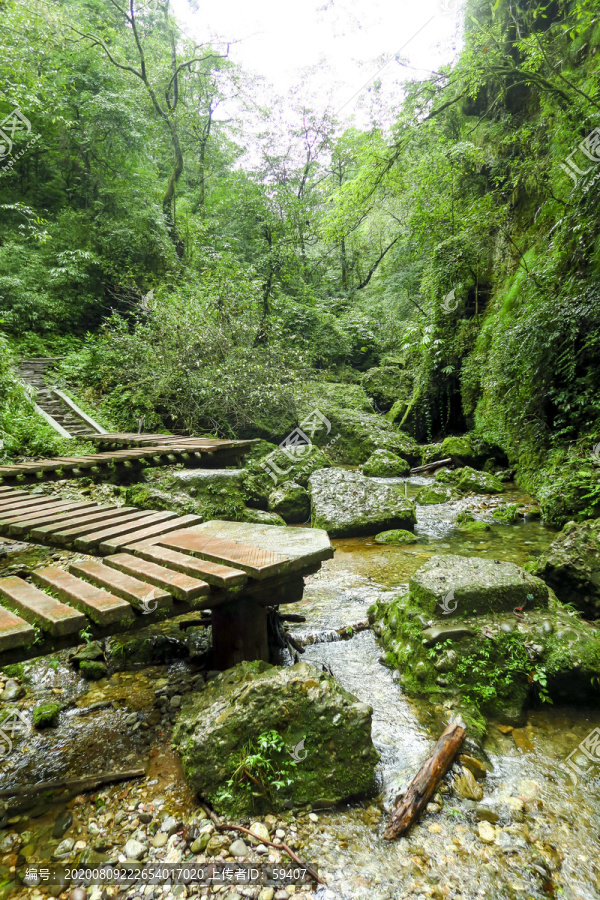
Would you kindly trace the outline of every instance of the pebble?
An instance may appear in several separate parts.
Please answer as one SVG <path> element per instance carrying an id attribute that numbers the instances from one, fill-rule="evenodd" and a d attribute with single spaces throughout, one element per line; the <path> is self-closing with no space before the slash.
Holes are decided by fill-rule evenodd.
<path id="1" fill-rule="evenodd" d="M 315 823 L 319 821 L 319 818 L 317 814 L 310 812 L 312 813 L 309 813 L 308 817 L 311 822 Z"/>
<path id="2" fill-rule="evenodd" d="M 244 857 L 248 855 L 249 851 L 248 847 L 243 840 L 239 839 L 233 842 L 229 847 L 229 851 L 233 856 L 238 857 Z"/>
<path id="3" fill-rule="evenodd" d="M 182 698 L 180 695 L 175 695 L 170 698 L 169 704 L 171 708 L 177 708 L 181 706 Z"/>
<path id="4" fill-rule="evenodd" d="M 155 848 L 161 848 L 167 843 L 168 839 L 168 835 L 164 832 L 160 832 L 155 835 L 151 845 Z M 201 851 L 196 851 L 192 849 L 193 852 L 199 852 Z"/>
<path id="5" fill-rule="evenodd" d="M 68 856 L 71 852 L 74 846 L 74 839 L 67 838 L 61 842 L 53 853 L 53 857 L 59 859 Z"/>
<path id="6" fill-rule="evenodd" d="M 26 694 L 25 689 L 14 680 L 10 678 L 5 684 L 4 690 L 0 696 L 0 700 L 4 702 L 8 702 L 17 700 L 21 698 Z"/>
<path id="7" fill-rule="evenodd" d="M 210 834 L 204 833 L 194 840 L 189 850 L 194 854 L 198 854 L 203 853 L 210 839 Z"/>
<path id="8" fill-rule="evenodd" d="M 486 843 L 491 843 L 495 842 L 496 833 L 495 829 L 493 825 L 486 821 L 480 821 L 478 825 L 478 830 L 479 836 L 482 841 Z"/>
<path id="9" fill-rule="evenodd" d="M 276 837 L 280 839 L 284 839 L 285 837 L 285 832 L 282 828 L 278 828 L 275 833 Z"/>
<path id="10" fill-rule="evenodd" d="M 271 887 L 264 887 L 260 892 L 258 896 L 258 900 L 273 900 L 274 894 L 274 889 Z"/>
<path id="11" fill-rule="evenodd" d="M 264 823 L 258 822 L 254 822 L 250 827 L 250 829 L 255 836 L 261 841 L 270 841 L 270 834 L 268 829 Z"/>
<path id="12" fill-rule="evenodd" d="M 174 816 L 169 816 L 161 823 L 160 831 L 166 833 L 168 837 L 169 837 L 176 832 L 182 827 L 182 823 Z"/>
<path id="13" fill-rule="evenodd" d="M 129 839 L 125 845 L 124 851 L 127 859 L 134 860 L 139 860 L 145 854 L 147 849 L 145 845 L 134 839 Z"/>

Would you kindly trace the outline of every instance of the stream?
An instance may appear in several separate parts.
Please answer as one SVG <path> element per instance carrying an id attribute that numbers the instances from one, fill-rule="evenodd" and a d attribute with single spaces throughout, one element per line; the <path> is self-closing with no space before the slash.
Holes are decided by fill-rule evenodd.
<path id="1" fill-rule="evenodd" d="M 306 623 L 292 626 L 295 638 L 311 641 L 302 659 L 328 668 L 346 689 L 373 707 L 373 740 L 381 755 L 378 774 L 379 796 L 332 810 L 318 810 L 318 825 L 309 834 L 300 855 L 317 863 L 328 884 L 315 895 L 324 900 L 427 898 L 564 898 L 568 900 L 600 899 L 600 771 L 596 769 L 575 784 L 562 767 L 568 755 L 600 722 L 600 710 L 546 705 L 530 710 L 524 731 L 534 750 L 521 751 L 512 736 L 491 723 L 483 748 L 490 764 L 481 802 L 461 799 L 444 783 L 434 802 L 406 838 L 388 843 L 381 838 L 388 811 L 428 755 L 443 726 L 445 710 L 405 697 L 394 673 L 379 662 L 382 652 L 370 629 L 341 641 L 334 631 L 364 621 L 373 600 L 405 591 L 410 575 L 435 553 L 455 553 L 504 559 L 521 565 L 545 551 L 554 535 L 536 519 L 513 525 L 494 524 L 491 514 L 497 503 L 531 504 L 529 495 L 510 488 L 501 497 L 474 496 L 440 505 L 417 507 L 416 543 L 401 547 L 376 544 L 371 537 L 334 541 L 337 553 L 308 581 L 303 600 L 288 609 L 306 616 Z M 156 735 L 146 720 L 157 690 L 175 682 L 181 694 L 192 689 L 194 675 L 183 662 L 118 673 L 95 684 L 83 682 L 61 661 L 53 665 L 27 666 L 37 697 L 57 695 L 70 702 L 68 738 L 63 728 L 34 735 L 24 755 L 3 760 L 0 788 L 20 774 L 30 782 L 75 773 L 105 770 L 113 763 L 122 767 L 145 766 L 150 755 L 152 778 L 145 789 L 167 796 L 172 808 L 187 809 L 194 807 L 165 729 Z M 14 830 L 26 833 L 28 859 L 48 858 L 56 810 L 40 809 L 13 822 Z M 491 530 L 473 535 L 455 529 L 456 512 L 468 508 L 491 523 Z M 423 477 L 390 480 L 405 483 L 409 498 L 431 480 Z M 495 839 L 489 842 L 481 838 L 478 826 L 483 820 L 497 824 Z M 81 716 L 76 710 L 109 701 L 109 708 Z M 10 832 L 0 832 L 0 852 L 8 853 Z"/>

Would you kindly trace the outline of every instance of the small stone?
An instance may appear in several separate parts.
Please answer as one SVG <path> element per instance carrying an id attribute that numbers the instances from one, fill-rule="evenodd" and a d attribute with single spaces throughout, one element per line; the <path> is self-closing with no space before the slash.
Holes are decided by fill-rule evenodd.
<path id="1" fill-rule="evenodd" d="M 138 719 L 137 717 L 137 713 L 134 712 L 127 716 L 125 720 L 125 725 L 129 727 L 130 727 L 137 723 Z"/>
<path id="2" fill-rule="evenodd" d="M 264 887 L 260 892 L 258 896 L 258 900 L 273 900 L 274 896 L 274 889 L 271 887 Z"/>
<path id="3" fill-rule="evenodd" d="M 79 887 L 73 889 L 68 896 L 68 900 L 86 900 L 87 896 L 87 891 L 83 888 Z"/>
<path id="4" fill-rule="evenodd" d="M 312 812 L 308 814 L 308 818 L 311 822 L 315 823 L 319 821 L 319 819 L 318 815 Z"/>
<path id="5" fill-rule="evenodd" d="M 432 823 L 428 828 L 429 833 L 434 834 L 440 834 L 442 830 L 441 826 L 437 823 Z"/>
<path id="6" fill-rule="evenodd" d="M 204 833 L 194 840 L 189 850 L 194 854 L 198 854 L 203 853 L 207 846 L 210 839 L 210 833 Z"/>
<path id="7" fill-rule="evenodd" d="M 166 844 L 168 840 L 168 836 L 164 832 L 160 832 L 155 835 L 151 845 L 155 848 L 161 848 Z M 194 852 L 201 852 L 199 851 L 193 851 Z"/>
<path id="8" fill-rule="evenodd" d="M 52 833 L 52 837 L 59 840 L 62 839 L 73 823 L 73 815 L 71 811 L 67 810 L 63 810 L 56 819 Z"/>
<path id="9" fill-rule="evenodd" d="M 168 837 L 169 837 L 180 829 L 182 826 L 181 822 L 174 816 L 169 816 L 161 823 L 160 831 L 166 833 Z"/>
<path id="10" fill-rule="evenodd" d="M 74 839 L 67 838 L 59 844 L 53 854 L 53 858 L 60 859 L 66 857 L 72 852 L 74 845 Z"/>
<path id="11" fill-rule="evenodd" d="M 153 818 L 153 814 L 149 812 L 140 812 L 138 815 L 139 819 L 142 824 L 149 824 Z"/>
<path id="12" fill-rule="evenodd" d="M 270 834 L 268 828 L 263 823 L 257 822 L 250 825 L 250 830 L 256 837 L 260 842 L 270 840 Z"/>
<path id="13" fill-rule="evenodd" d="M 229 852 L 236 857 L 244 857 L 248 855 L 249 849 L 243 840 L 239 839 L 234 841 L 229 848 Z"/>
<path id="14" fill-rule="evenodd" d="M 6 681 L 3 692 L 0 696 L 0 700 L 4 702 L 10 702 L 15 701 L 23 697 L 26 693 L 24 687 L 16 682 L 13 678 Z"/>
<path id="15" fill-rule="evenodd" d="M 127 859 L 132 860 L 139 860 L 148 851 L 144 844 L 132 838 L 125 844 L 124 852 Z"/>
<path id="16" fill-rule="evenodd" d="M 289 900 L 290 895 L 288 891 L 284 889 L 279 889 L 274 895 L 274 900 Z"/>
<path id="17" fill-rule="evenodd" d="M 499 731 L 503 734 L 510 734 L 513 730 L 513 726 L 499 724 L 498 727 L 497 725 Z"/>
<path id="18" fill-rule="evenodd" d="M 170 700 L 169 704 L 171 708 L 177 708 L 181 706 L 182 701 L 182 697 L 179 695 L 173 695 Z"/>
<path id="19" fill-rule="evenodd" d="M 284 830 L 280 828 L 278 828 L 275 833 L 275 834 L 277 838 L 281 839 L 285 838 L 285 834 L 286 834 Z"/>
<path id="20" fill-rule="evenodd" d="M 461 775 L 455 778 L 453 786 L 456 793 L 465 799 L 480 801 L 483 797 L 483 788 L 477 782 L 474 776 L 470 770 L 463 766 Z"/>
<path id="21" fill-rule="evenodd" d="M 33 711 L 33 723 L 36 728 L 40 729 L 57 726 L 60 713 L 60 707 L 58 703 L 50 702 L 46 702 L 38 705 Z"/>
<path id="22" fill-rule="evenodd" d="M 484 764 L 474 757 L 466 754 L 461 754 L 459 758 L 460 763 L 468 768 L 477 779 L 481 780 L 487 778 L 487 770 Z"/>
<path id="23" fill-rule="evenodd" d="M 486 821 L 480 821 L 478 825 L 478 830 L 479 836 L 482 841 L 486 843 L 493 843 L 496 837 L 496 833 L 495 829 L 493 825 Z"/>
<path id="24" fill-rule="evenodd" d="M 512 734 L 513 739 L 517 747 L 521 752 L 526 753 L 536 752 L 532 743 L 522 729 L 513 729 Z"/>

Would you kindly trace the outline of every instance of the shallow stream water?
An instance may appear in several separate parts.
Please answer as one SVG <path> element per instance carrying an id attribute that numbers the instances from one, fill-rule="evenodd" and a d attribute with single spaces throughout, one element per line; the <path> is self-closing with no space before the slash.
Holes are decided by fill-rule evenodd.
<path id="1" fill-rule="evenodd" d="M 426 812 L 407 838 L 388 843 L 381 838 L 388 811 L 429 754 L 449 711 L 409 699 L 401 691 L 395 674 L 380 663 L 381 650 L 369 629 L 346 640 L 333 639 L 335 630 L 366 621 L 368 607 L 377 599 L 404 591 L 412 573 L 434 553 L 455 553 L 504 559 L 522 564 L 544 551 L 554 535 L 536 520 L 514 525 L 492 525 L 491 530 L 474 536 L 455 529 L 456 513 L 467 507 L 493 524 L 491 514 L 497 503 L 531 503 L 529 496 L 508 489 L 501 498 L 476 496 L 441 505 L 418 507 L 417 543 L 401 547 L 378 545 L 370 538 L 335 541 L 336 555 L 308 580 L 303 601 L 288 610 L 306 615 L 306 624 L 292 626 L 295 637 L 320 641 L 307 646 L 303 659 L 328 668 L 344 687 L 373 707 L 373 738 L 379 753 L 379 797 L 333 810 L 318 810 L 319 824 L 301 855 L 318 863 L 329 885 L 318 892 L 323 898 L 479 898 L 564 898 L 568 900 L 595 900 L 600 897 L 600 769 L 574 784 L 564 767 L 565 759 L 594 728 L 600 727 L 600 710 L 545 707 L 531 710 L 522 732 L 533 748 L 523 753 L 512 736 L 491 723 L 484 747 L 491 768 L 483 784 L 484 798 L 479 803 L 458 798 L 446 783 L 435 807 Z M 65 714 L 70 726 L 32 736 L 26 754 L 10 760 L 0 772 L 0 787 L 26 771 L 29 782 L 111 768 L 147 765 L 153 733 L 141 727 L 157 687 L 184 674 L 185 663 L 117 674 L 96 684 L 83 684 L 63 662 L 30 670 L 36 698 L 58 696 L 71 707 Z M 158 771 L 158 788 L 183 808 L 194 803 L 166 744 L 160 751 L 164 772 Z M 29 854 L 37 859 L 48 841 L 53 813 L 22 821 L 18 830 L 27 829 Z M 492 842 L 483 841 L 478 828 L 486 807 L 497 827 Z M 412 497 L 427 478 L 404 479 L 407 495 Z M 110 700 L 110 707 L 82 716 L 75 710 Z"/>

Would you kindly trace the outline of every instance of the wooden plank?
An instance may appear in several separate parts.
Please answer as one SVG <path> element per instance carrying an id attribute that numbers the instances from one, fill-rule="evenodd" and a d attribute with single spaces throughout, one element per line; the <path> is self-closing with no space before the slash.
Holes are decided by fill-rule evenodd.
<path id="1" fill-rule="evenodd" d="M 15 576 L 0 579 L 0 594 L 11 606 L 16 607 L 20 615 L 29 622 L 38 625 L 56 637 L 73 633 L 79 631 L 87 625 L 86 617 L 81 613 L 65 605 L 22 579 Z"/>
<path id="2" fill-rule="evenodd" d="M 162 523 L 158 523 L 122 537 L 118 537 L 102 542 L 99 547 L 100 552 L 104 554 L 109 554 L 116 553 L 119 549 L 124 549 L 127 544 L 140 542 L 152 538 L 157 538 L 172 531 L 179 530 L 185 526 L 190 526 L 202 522 L 202 517 L 191 514 L 174 518 Z"/>
<path id="3" fill-rule="evenodd" d="M 206 582 L 166 568 L 126 553 L 122 553 L 104 558 L 104 563 L 134 577 L 167 590 L 175 598 L 200 608 L 211 605 L 202 601 L 210 594 L 210 587 Z"/>
<path id="4" fill-rule="evenodd" d="M 105 626 L 119 623 L 125 627 L 133 621 L 133 612 L 129 603 L 122 599 L 113 595 L 108 592 L 88 583 L 61 569 L 52 566 L 37 570 L 32 573 L 32 579 L 36 584 L 54 591 L 61 599 L 85 613 L 94 623 Z"/>
<path id="5" fill-rule="evenodd" d="M 109 518 L 114 518 L 115 514 L 115 507 L 98 507 L 98 509 L 90 512 L 84 510 L 83 514 L 75 513 L 72 517 L 69 513 L 66 518 L 50 524 L 36 527 L 30 531 L 30 536 L 32 540 L 38 540 L 42 543 L 52 541 L 53 534 L 78 525 L 87 528 Z"/>
<path id="6" fill-rule="evenodd" d="M 106 540 L 139 530 L 144 527 L 176 517 L 177 513 L 167 511 L 148 514 L 148 511 L 138 512 L 137 516 L 132 516 L 128 522 L 120 522 L 109 527 L 105 522 L 100 530 L 96 530 L 75 539 L 75 547 L 82 551 L 87 551 L 98 546 Z"/>
<path id="7" fill-rule="evenodd" d="M 0 652 L 9 650 L 26 645 L 32 642 L 35 636 L 35 631 L 33 627 L 21 618 L 3 607 L 0 607 Z"/>
<path id="8" fill-rule="evenodd" d="M 62 497 L 53 496 L 49 496 L 45 498 L 26 499 L 17 497 L 0 503 L 0 516 L 4 517 L 10 511 L 14 510 L 15 514 L 22 510 L 28 510 L 38 508 L 42 508 L 62 501 Z"/>
<path id="9" fill-rule="evenodd" d="M 98 560 L 89 560 L 69 565 L 69 571 L 75 575 L 129 602 L 134 608 L 143 612 L 152 612 L 159 608 L 166 608 L 172 606 L 172 598 L 165 590 L 142 581 L 114 568 L 108 566 Z"/>
<path id="10" fill-rule="evenodd" d="M 126 550 L 141 558 L 192 576 L 200 578 L 213 586 L 225 589 L 242 586 L 247 583 L 248 577 L 244 571 L 197 558 L 153 543 L 142 542 L 128 546 Z"/>
<path id="11" fill-rule="evenodd" d="M 184 530 L 166 536 L 160 541 L 161 545 L 177 550 L 181 550 L 213 562 L 229 565 L 239 568 L 258 580 L 274 576 L 285 572 L 290 566 L 291 560 L 287 557 L 272 551 L 266 550 L 247 544 L 206 536 L 190 530 Z"/>
<path id="12" fill-rule="evenodd" d="M 10 523 L 1 523 L 4 530 L 8 529 L 8 535 L 22 536 L 27 534 L 32 527 L 69 518 L 68 514 L 77 509 L 84 509 L 94 505 L 81 503 L 82 504 L 69 504 L 60 509 L 55 507 L 44 514 L 40 513 L 32 517 L 28 516 L 17 519 Z"/>
<path id="13" fill-rule="evenodd" d="M 72 508 L 92 507 L 96 505 L 91 501 L 57 501 L 53 504 L 46 504 L 38 507 L 28 508 L 21 512 L 17 510 L 10 510 L 0 515 L 0 524 L 5 525 L 9 525 L 16 522 L 24 522 L 54 515 L 58 516 Z"/>
<path id="14" fill-rule="evenodd" d="M 53 533 L 52 538 L 52 543 L 60 546 L 64 546 L 73 543 L 76 538 L 90 533 L 94 528 L 93 523 L 91 527 L 89 524 L 84 523 L 72 526 Z M 139 515 L 139 510 L 131 507 L 115 507 L 113 510 L 113 517 L 103 521 L 103 524 L 122 522 L 127 522 L 130 518 Z"/>

